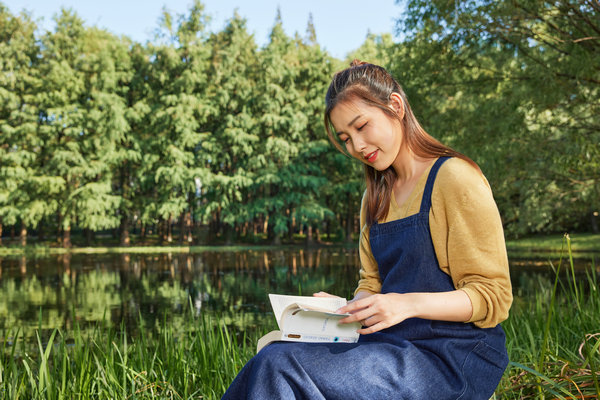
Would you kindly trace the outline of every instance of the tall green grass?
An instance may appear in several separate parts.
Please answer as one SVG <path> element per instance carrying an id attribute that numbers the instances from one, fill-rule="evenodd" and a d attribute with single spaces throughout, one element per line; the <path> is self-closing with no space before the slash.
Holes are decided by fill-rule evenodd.
<path id="1" fill-rule="evenodd" d="M 198 317 L 191 306 L 186 324 L 176 332 L 166 319 L 157 327 L 145 327 L 142 317 L 135 335 L 129 334 L 124 327 L 114 328 L 100 322 L 92 331 L 83 331 L 76 327 L 71 332 L 38 330 L 35 345 L 23 338 L 23 334 L 17 330 L 6 332 L 0 338 L 0 399 L 219 399 L 241 367 L 254 355 L 256 339 L 264 332 L 240 333 L 225 324 L 226 318 L 216 318 L 204 315 Z M 507 346 L 511 362 L 496 392 L 496 399 L 585 399 L 600 398 L 600 295 L 595 267 L 582 278 L 575 273 L 570 248 L 570 239 L 565 237 L 567 258 L 558 263 L 553 284 L 541 281 L 535 293 L 527 297 L 517 297 L 509 318 L 503 325 L 507 335 Z"/>
<path id="2" fill-rule="evenodd" d="M 77 329 L 72 334 L 72 338 L 68 338 L 60 331 L 54 330 L 46 341 L 38 337 L 36 348 L 32 350 L 31 345 L 20 338 L 18 332 L 13 336 L 6 334 L 0 348 L 0 398 L 14 399 L 212 399 L 220 397 L 238 371 L 255 351 L 254 340 L 250 341 L 244 336 L 237 338 L 218 320 L 203 316 L 191 319 L 183 334 L 177 335 L 165 320 L 157 333 L 142 326 L 134 341 L 129 337 L 125 329 L 112 329 L 101 324 L 95 331 L 87 336 Z"/>
<path id="3" fill-rule="evenodd" d="M 540 284 L 534 296 L 513 306 L 510 317 L 503 325 L 507 335 L 507 345 L 511 361 L 497 392 L 497 397 L 505 399 L 600 399 L 600 295 L 596 268 L 586 271 L 584 278 L 577 278 L 573 263 L 570 237 L 565 234 L 564 243 L 566 248 L 562 253 L 567 255 L 566 261 L 562 256 L 555 270 L 554 284 L 550 287 Z"/>

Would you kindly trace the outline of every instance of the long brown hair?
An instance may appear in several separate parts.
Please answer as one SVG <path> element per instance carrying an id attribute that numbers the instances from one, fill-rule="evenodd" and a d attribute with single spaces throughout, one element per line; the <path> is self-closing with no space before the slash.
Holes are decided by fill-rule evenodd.
<path id="1" fill-rule="evenodd" d="M 443 156 L 457 157 L 465 160 L 479 170 L 477 164 L 469 158 L 441 143 L 426 132 L 421 126 L 413 113 L 403 89 L 389 73 L 382 67 L 376 65 L 354 60 L 350 67 L 336 73 L 327 91 L 325 100 L 326 104 L 324 119 L 328 137 L 335 147 L 343 153 L 347 154 L 336 135 L 330 116 L 331 112 L 336 105 L 345 101 L 354 100 L 360 100 L 368 105 L 378 107 L 390 118 L 400 121 L 405 141 L 408 147 L 415 155 L 425 158 L 435 158 Z M 367 189 L 366 196 L 367 207 L 366 220 L 368 225 L 387 217 L 393 187 L 397 177 L 394 169 L 390 166 L 385 170 L 379 171 L 372 167 L 364 164 Z M 404 108 L 404 113 L 402 117 L 389 107 L 391 93 L 396 93 L 401 96 Z"/>

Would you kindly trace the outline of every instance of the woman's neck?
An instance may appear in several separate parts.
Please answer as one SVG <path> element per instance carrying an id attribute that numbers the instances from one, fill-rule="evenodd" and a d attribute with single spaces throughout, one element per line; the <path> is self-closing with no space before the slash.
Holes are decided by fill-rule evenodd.
<path id="1" fill-rule="evenodd" d="M 405 183 L 418 179 L 429 165 L 432 159 L 418 156 L 405 146 L 402 146 L 392 166 L 396 172 L 397 178 L 396 185 L 401 186 Z"/>
<path id="2" fill-rule="evenodd" d="M 393 189 L 393 195 L 397 204 L 401 206 L 407 201 L 417 184 L 423 174 L 431 164 L 432 160 L 431 158 L 418 157 L 412 152 L 402 157 L 399 156 L 393 166 L 397 176 Z"/>

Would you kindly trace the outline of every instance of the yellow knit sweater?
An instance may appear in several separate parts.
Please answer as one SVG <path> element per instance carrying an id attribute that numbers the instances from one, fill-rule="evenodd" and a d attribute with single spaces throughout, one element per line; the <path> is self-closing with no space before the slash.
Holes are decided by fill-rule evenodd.
<path id="1" fill-rule="evenodd" d="M 435 251 L 441 270 L 450 275 L 455 287 L 466 292 L 470 299 L 473 307 L 473 312 L 470 322 L 482 328 L 494 326 L 506 319 L 512 302 L 512 293 L 506 249 L 500 216 L 488 182 L 479 172 L 464 160 L 453 158 L 444 163 L 439 170 L 432 192 L 432 204 L 429 216 L 430 230 Z M 366 215 L 364 196 L 361 208 L 361 232 L 359 249 L 361 265 L 359 282 L 355 293 L 362 290 L 374 293 L 381 292 L 381 283 L 378 272 L 377 263 L 372 254 L 369 239 L 369 228 L 365 225 Z M 425 186 L 433 161 L 429 168 L 424 172 L 410 196 L 403 205 L 398 205 L 392 195 L 388 216 L 379 223 L 396 220 L 418 213 Z"/>

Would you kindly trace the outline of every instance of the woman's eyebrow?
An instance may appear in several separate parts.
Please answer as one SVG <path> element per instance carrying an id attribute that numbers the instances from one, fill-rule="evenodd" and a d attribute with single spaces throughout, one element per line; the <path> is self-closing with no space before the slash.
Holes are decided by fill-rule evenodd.
<path id="1" fill-rule="evenodd" d="M 347 125 L 348 126 L 352 126 L 356 120 L 360 118 L 362 115 L 358 114 L 360 115 L 358 115 L 351 120 Z M 344 133 L 345 132 L 336 132 L 337 137 L 338 136 Z"/>
<path id="2" fill-rule="evenodd" d="M 361 117 L 360 113 L 359 115 L 358 115 L 353 119 L 349 122 L 347 126 L 349 126 L 353 125 L 355 121 Z"/>

